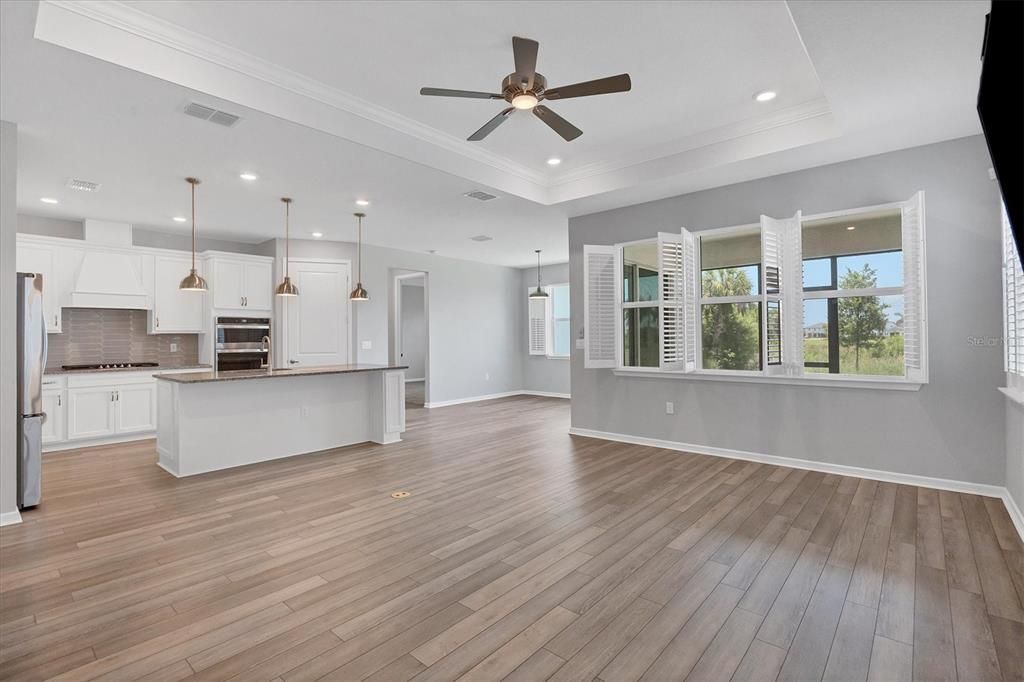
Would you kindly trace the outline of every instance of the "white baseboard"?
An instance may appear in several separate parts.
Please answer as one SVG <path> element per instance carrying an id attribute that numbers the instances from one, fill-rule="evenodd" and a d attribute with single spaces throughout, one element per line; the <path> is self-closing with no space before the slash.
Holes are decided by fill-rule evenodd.
<path id="1" fill-rule="evenodd" d="M 525 395 L 563 399 L 571 399 L 571 394 L 567 393 L 563 393 L 540 391 L 524 390 L 519 392 L 520 395 Z"/>
<path id="2" fill-rule="evenodd" d="M 22 518 L 18 510 L 8 512 L 0 513 L 0 526 L 14 525 L 22 522 Z"/>
<path id="3" fill-rule="evenodd" d="M 45 444 L 42 451 L 44 455 L 49 453 L 61 451 L 107 445 L 126 443 L 135 441 L 155 439 L 156 435 L 156 431 L 147 431 L 108 437 L 67 441 Z"/>
<path id="4" fill-rule="evenodd" d="M 424 406 L 429 409 L 482 401 L 511 397 L 524 395 L 544 397 L 560 398 L 569 399 L 571 395 L 567 394 L 533 391 L 517 390 L 499 393 L 468 397 L 445 401 L 426 402 Z"/>
<path id="5" fill-rule="evenodd" d="M 656 439 L 573 427 L 569 429 L 569 434 L 607 440 L 742 460 L 854 477 L 937 489 L 1005 499 L 1008 495 L 1005 487 L 923 476 L 778 456 Z"/>
<path id="6" fill-rule="evenodd" d="M 1021 539 L 1024 540 L 1024 514 L 1014 498 L 1010 494 L 1008 490 L 1004 488 L 1004 492 L 1002 499 L 1009 515 Z"/>
<path id="7" fill-rule="evenodd" d="M 425 377 L 420 377 L 422 378 L 407 378 L 405 379 L 405 383 L 425 382 Z"/>

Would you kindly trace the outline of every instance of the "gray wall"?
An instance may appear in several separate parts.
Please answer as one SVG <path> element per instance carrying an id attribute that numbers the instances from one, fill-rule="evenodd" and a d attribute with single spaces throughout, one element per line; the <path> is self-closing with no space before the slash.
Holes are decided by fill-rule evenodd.
<path id="1" fill-rule="evenodd" d="M 83 239 L 83 221 L 22 214 L 17 215 L 17 231 L 21 233 L 75 239 Z M 132 241 L 135 246 L 191 251 L 191 238 L 190 234 L 168 232 L 145 226 L 133 226 Z M 247 243 L 197 236 L 197 251 L 211 250 L 260 255 L 262 246 L 258 243 Z"/>
<path id="2" fill-rule="evenodd" d="M 529 355 L 527 342 L 528 336 L 528 307 L 527 291 L 536 287 L 537 277 L 536 268 L 523 268 L 521 272 L 522 278 L 522 296 L 521 333 L 523 341 L 523 390 L 567 395 L 571 392 L 570 371 L 571 365 L 569 359 Z M 541 279 L 542 285 L 569 283 L 569 263 L 546 265 L 541 268 Z M 570 287 L 570 298 L 575 299 L 575 291 Z"/>
<path id="3" fill-rule="evenodd" d="M 421 379 L 425 377 L 426 348 L 426 336 L 424 288 L 421 284 L 410 284 L 403 281 L 401 288 L 400 330 L 401 338 L 402 364 L 409 365 L 406 374 L 407 379 Z"/>
<path id="4" fill-rule="evenodd" d="M 1003 486 L 1006 475 L 1006 428 L 1004 399 L 995 388 L 1003 383 L 1001 349 L 968 344 L 971 336 L 999 337 L 1002 333 L 999 195 L 986 170 L 991 166 L 983 139 L 976 136 L 830 165 L 571 219 L 568 223 L 572 290 L 582 292 L 583 244 L 607 244 L 655 236 L 658 231 L 698 230 L 756 222 L 760 214 L 786 218 L 799 209 L 811 214 L 907 199 L 918 190 L 925 190 L 931 383 L 914 392 L 717 382 L 680 379 L 616 377 L 611 370 L 583 369 L 583 351 L 572 351 L 572 425 L 576 427 L 896 472 Z M 583 326 L 583 296 L 571 299 L 574 333 Z M 665 401 L 675 402 L 675 415 L 665 415 Z"/>
<path id="5" fill-rule="evenodd" d="M 0 514 L 7 514 L 16 511 L 17 502 L 16 467 L 17 410 L 16 403 L 16 323 L 15 240 L 17 221 L 16 207 L 17 145 L 17 125 L 0 120 L 0 294 L 0 383 Z"/>
<path id="6" fill-rule="evenodd" d="M 521 275 L 518 269 L 447 258 L 437 255 L 370 246 L 363 247 L 362 281 L 370 296 L 370 301 L 353 304 L 353 345 L 356 362 L 385 364 L 389 358 L 389 333 L 391 278 L 398 271 L 427 272 L 427 312 L 429 332 L 429 402 L 434 403 L 522 390 L 522 357 L 525 352 L 525 335 L 522 331 L 523 298 Z M 320 258 L 351 260 L 354 280 L 356 276 L 356 244 L 321 240 L 291 240 L 291 259 Z M 284 240 L 276 240 L 276 255 L 279 261 L 284 258 Z M 366 340 L 372 345 L 368 351 L 360 346 Z"/>

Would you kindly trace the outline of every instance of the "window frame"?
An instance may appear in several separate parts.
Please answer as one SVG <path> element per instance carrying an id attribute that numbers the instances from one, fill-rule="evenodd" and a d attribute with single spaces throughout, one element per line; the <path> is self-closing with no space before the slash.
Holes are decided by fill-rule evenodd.
<path id="1" fill-rule="evenodd" d="M 625 364 L 625 353 L 623 315 L 625 310 L 637 308 L 655 308 L 658 312 L 660 321 L 662 298 L 662 293 L 659 286 L 656 298 L 652 300 L 625 301 L 625 292 L 623 288 L 625 265 L 624 251 L 625 247 L 646 244 L 658 245 L 658 239 L 655 237 L 618 243 L 614 245 L 616 257 L 616 281 L 617 285 L 616 300 L 617 313 L 616 318 L 616 369 L 662 371 L 660 364 L 656 367 L 649 367 Z M 659 327 L 659 358 L 661 340 Z"/>
<path id="2" fill-rule="evenodd" d="M 551 350 L 545 357 L 549 359 L 566 360 L 570 359 L 572 350 L 572 336 L 571 317 L 560 318 L 555 316 L 554 307 L 554 289 L 562 287 L 566 288 L 566 295 L 571 297 L 570 283 L 568 282 L 546 285 L 544 289 L 548 294 L 552 304 L 548 306 L 547 334 L 548 338 L 547 348 Z M 555 346 L 554 341 L 555 323 L 559 321 L 564 321 L 569 323 L 570 333 L 570 346 L 567 353 L 563 355 L 554 353 Z M 570 300 L 570 314 L 571 312 L 571 298 Z"/>
<path id="3" fill-rule="evenodd" d="M 615 256 L 616 278 L 619 289 L 616 296 L 616 363 L 612 368 L 615 375 L 628 376 L 661 377 L 773 384 L 917 391 L 927 382 L 927 333 L 923 333 L 921 353 L 924 358 L 924 379 L 909 378 L 905 367 L 903 375 L 873 375 L 809 373 L 798 376 L 774 376 L 766 373 L 763 352 L 760 371 L 708 369 L 703 368 L 702 326 L 701 307 L 705 301 L 726 302 L 733 298 L 744 299 L 736 302 L 759 302 L 760 318 L 765 314 L 762 296 L 704 298 L 701 283 L 700 247 L 696 249 L 697 324 L 696 345 L 697 368 L 690 370 L 669 370 L 659 367 L 638 367 L 623 365 L 622 311 L 627 307 L 641 307 L 623 300 L 622 281 L 623 247 L 634 244 L 658 242 L 657 237 L 617 243 L 613 245 Z M 801 300 L 869 296 L 904 296 L 908 283 L 905 276 L 901 287 L 880 287 L 850 290 L 826 289 L 800 291 Z M 892 210 L 901 210 L 901 230 L 903 223 L 905 206 L 920 195 L 923 210 L 923 193 L 915 193 L 909 200 L 897 201 L 874 205 L 849 208 L 800 216 L 801 230 L 803 223 L 836 217 Z M 927 275 L 924 220 L 923 214 L 920 218 L 919 257 L 923 261 L 919 293 L 924 320 L 923 325 L 927 327 Z M 747 233 L 761 230 L 761 223 L 748 223 L 740 225 L 699 230 L 692 233 L 697 237 Z M 639 302 L 645 305 L 661 304 L 661 290 L 657 301 Z M 759 272 L 765 268 L 763 252 Z M 906 244 L 901 243 L 901 252 L 906 253 Z M 803 322 L 802 305 L 799 319 Z M 759 283 L 759 292 L 764 284 Z"/>

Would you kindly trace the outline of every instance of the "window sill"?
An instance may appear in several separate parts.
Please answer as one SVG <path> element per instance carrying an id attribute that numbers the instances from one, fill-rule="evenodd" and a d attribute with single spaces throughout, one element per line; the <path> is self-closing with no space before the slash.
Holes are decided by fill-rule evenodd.
<path id="1" fill-rule="evenodd" d="M 1021 406 L 1024 406 L 1024 390 L 1006 387 L 999 387 L 998 389 L 1009 400 Z"/>
<path id="2" fill-rule="evenodd" d="M 768 376 L 753 372 L 703 370 L 694 372 L 663 371 L 655 368 L 617 368 L 612 370 L 616 376 L 620 376 L 730 382 L 821 387 L 910 391 L 918 391 L 924 383 L 898 378 L 888 378 L 804 376 L 800 377 Z"/>

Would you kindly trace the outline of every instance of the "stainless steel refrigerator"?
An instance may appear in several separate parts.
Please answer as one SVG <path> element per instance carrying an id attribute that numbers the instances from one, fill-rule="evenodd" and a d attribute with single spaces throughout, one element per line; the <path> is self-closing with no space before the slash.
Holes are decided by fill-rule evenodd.
<path id="1" fill-rule="evenodd" d="M 43 305 L 43 279 L 41 275 L 29 273 L 17 273 L 17 321 L 18 327 L 17 368 L 18 396 L 17 400 L 18 416 L 18 449 L 17 458 L 18 480 L 18 507 L 23 508 L 36 506 L 40 501 L 41 487 L 42 426 L 46 418 L 42 401 L 42 379 L 47 357 L 47 337 Z"/>

